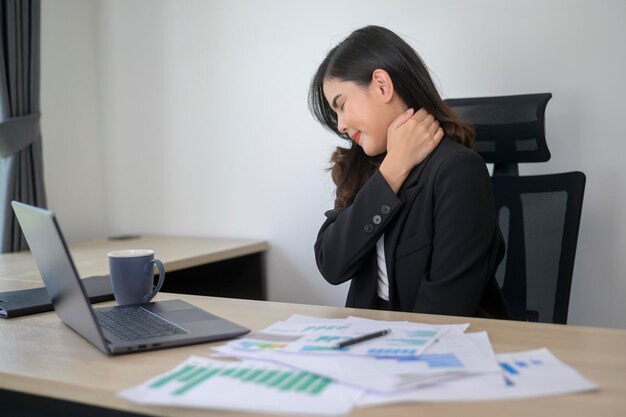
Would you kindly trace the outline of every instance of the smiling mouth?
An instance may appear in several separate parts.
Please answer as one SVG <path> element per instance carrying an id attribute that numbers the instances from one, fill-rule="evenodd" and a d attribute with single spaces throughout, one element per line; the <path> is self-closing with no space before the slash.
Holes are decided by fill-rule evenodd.
<path id="1" fill-rule="evenodd" d="M 352 139 L 358 146 L 361 135 L 361 132 L 359 131 L 352 136 Z"/>

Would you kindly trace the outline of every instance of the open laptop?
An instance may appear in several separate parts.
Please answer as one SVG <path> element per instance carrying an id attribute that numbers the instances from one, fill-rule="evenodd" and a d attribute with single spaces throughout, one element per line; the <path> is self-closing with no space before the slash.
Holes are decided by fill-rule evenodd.
<path id="1" fill-rule="evenodd" d="M 38 267 L 55 310 L 63 322 L 107 355 L 119 354 L 234 338 L 249 333 L 249 329 L 209 313 L 181 300 L 173 300 L 93 309 L 85 291 L 54 213 L 50 211 L 13 201 L 12 205 Z"/>

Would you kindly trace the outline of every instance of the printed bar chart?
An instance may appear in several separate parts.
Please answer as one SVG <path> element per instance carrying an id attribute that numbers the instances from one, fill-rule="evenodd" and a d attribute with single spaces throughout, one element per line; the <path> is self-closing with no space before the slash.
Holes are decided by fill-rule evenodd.
<path id="1" fill-rule="evenodd" d="M 177 367 L 155 377 L 140 385 L 121 391 L 118 395 L 131 401 L 142 404 L 163 405 L 202 408 L 215 408 L 227 410 L 242 410 L 258 412 L 276 412 L 292 414 L 309 414 L 336 416 L 349 413 L 356 399 L 363 393 L 361 389 L 345 386 L 328 377 L 306 370 L 294 368 L 271 362 L 249 360 L 238 362 L 224 362 L 196 356 L 191 356 Z"/>
<path id="2" fill-rule="evenodd" d="M 429 338 L 433 337 L 437 335 L 437 331 L 431 330 L 414 330 L 410 331 L 405 331 L 406 336 L 411 337 L 424 337 Z"/>
<path id="3" fill-rule="evenodd" d="M 386 342 L 392 345 L 405 346 L 405 345 L 412 346 L 420 346 L 425 344 L 428 343 L 428 340 L 422 339 L 410 339 L 412 338 L 402 339 L 391 338 L 386 340 Z"/>
<path id="4" fill-rule="evenodd" d="M 503 361 L 499 362 L 500 367 L 505 371 L 504 379 L 507 386 L 511 387 L 516 385 L 516 381 L 521 377 L 525 377 L 525 374 L 537 367 L 543 365 L 543 363 L 540 359 L 528 358 L 523 360 L 517 359 L 513 359 L 509 361 Z"/>
<path id="5" fill-rule="evenodd" d="M 417 356 L 377 356 L 376 359 L 383 360 L 396 360 L 402 362 L 425 362 L 429 368 L 463 368 L 465 367 L 462 361 L 454 354 L 450 353 L 451 354 L 424 354 Z"/>
<path id="6" fill-rule="evenodd" d="M 314 395 L 320 395 L 332 380 L 304 371 L 297 372 L 287 371 L 281 371 L 277 369 L 238 367 L 207 367 L 187 365 L 182 368 L 166 375 L 149 385 L 149 388 L 160 389 L 167 385 L 175 385 L 170 393 L 175 396 L 182 395 L 211 379 L 224 379 L 237 380 L 243 383 L 249 383 L 258 384 L 285 392 L 292 391 Z"/>
<path id="7" fill-rule="evenodd" d="M 501 368 L 509 375 L 519 375 L 529 368 L 543 365 L 543 362 L 540 360 L 532 358 L 528 360 L 514 360 L 507 362 L 502 361 L 500 364 Z"/>
<path id="8" fill-rule="evenodd" d="M 316 325 L 314 326 L 307 326 L 303 329 L 302 330 L 303 332 L 316 331 L 336 331 L 345 330 L 349 329 L 350 326 L 342 325 Z"/>
<path id="9" fill-rule="evenodd" d="M 249 340 L 243 340 L 239 342 L 239 346 L 244 349 L 248 349 L 253 350 L 257 349 L 266 350 L 279 349 L 283 348 L 288 345 L 284 343 L 278 343 L 268 342 Z"/>
<path id="10" fill-rule="evenodd" d="M 380 357 L 391 356 L 393 357 L 398 356 L 412 356 L 416 355 L 417 351 L 416 349 L 389 348 L 374 348 L 367 351 L 368 355 Z"/>
<path id="11" fill-rule="evenodd" d="M 321 336 L 318 336 L 311 341 L 316 342 L 336 342 L 351 339 L 348 337 L 340 336 L 336 336 L 325 335 Z"/>

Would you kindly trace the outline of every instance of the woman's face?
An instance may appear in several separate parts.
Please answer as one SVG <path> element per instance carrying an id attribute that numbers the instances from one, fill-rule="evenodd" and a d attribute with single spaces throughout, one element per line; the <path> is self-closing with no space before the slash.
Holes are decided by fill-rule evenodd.
<path id="1" fill-rule="evenodd" d="M 331 78 L 325 80 L 323 84 L 324 95 L 331 108 L 336 112 L 338 123 L 337 129 L 342 133 L 347 133 L 356 144 L 362 147 L 365 153 L 370 156 L 379 155 L 387 151 L 387 130 L 392 121 L 404 110 L 397 100 L 390 100 L 383 88 L 374 79 L 368 87 L 363 87 L 351 81 L 343 81 Z"/>

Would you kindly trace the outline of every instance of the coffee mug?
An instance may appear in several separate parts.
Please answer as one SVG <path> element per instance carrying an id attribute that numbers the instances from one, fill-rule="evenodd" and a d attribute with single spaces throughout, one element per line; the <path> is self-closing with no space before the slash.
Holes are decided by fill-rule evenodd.
<path id="1" fill-rule="evenodd" d="M 161 288 L 163 284 L 165 273 L 163 263 L 158 259 L 154 259 L 154 250 L 144 249 L 131 249 L 127 250 L 119 250 L 108 253 L 110 275 L 113 292 L 115 299 L 119 305 L 145 303 L 150 301 L 158 292 Z M 159 276 L 157 285 L 153 287 L 154 277 L 154 265 L 158 266 Z"/>

